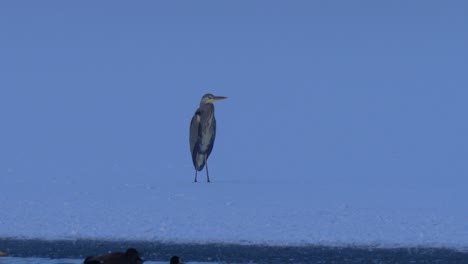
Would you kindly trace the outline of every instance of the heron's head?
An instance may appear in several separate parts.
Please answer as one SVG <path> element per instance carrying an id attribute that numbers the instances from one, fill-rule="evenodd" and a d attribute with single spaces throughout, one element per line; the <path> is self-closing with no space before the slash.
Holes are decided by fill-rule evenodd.
<path id="1" fill-rule="evenodd" d="M 220 96 L 215 96 L 212 94 L 205 94 L 202 98 L 200 104 L 210 104 L 216 101 L 225 99 L 228 97 Z"/>

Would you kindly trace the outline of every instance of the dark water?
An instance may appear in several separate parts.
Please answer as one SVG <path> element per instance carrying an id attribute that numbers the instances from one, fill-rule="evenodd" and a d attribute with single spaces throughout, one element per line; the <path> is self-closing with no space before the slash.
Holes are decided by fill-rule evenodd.
<path id="1" fill-rule="evenodd" d="M 343 247 L 305 246 L 272 246 L 225 244 L 180 244 L 140 241 L 108 241 L 86 240 L 64 240 L 56 241 L 34 240 L 27 240 L 0 238 L 0 251 L 7 251 L 11 257 L 43 257 L 55 259 L 82 259 L 90 255 L 101 255 L 109 252 L 124 251 L 129 247 L 135 247 L 142 255 L 143 259 L 150 261 L 166 261 L 173 255 L 179 255 L 187 262 L 247 263 L 381 263 L 468 263 L 468 252 L 441 248 L 394 248 L 390 249 L 374 248 Z"/>

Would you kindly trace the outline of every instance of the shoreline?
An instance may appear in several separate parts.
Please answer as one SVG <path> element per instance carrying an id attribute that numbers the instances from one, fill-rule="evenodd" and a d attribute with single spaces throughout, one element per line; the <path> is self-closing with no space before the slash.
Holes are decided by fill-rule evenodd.
<path id="1" fill-rule="evenodd" d="M 254 244 L 210 243 L 179 243 L 159 241 L 148 241 L 128 240 L 124 241 L 84 239 L 70 240 L 63 239 L 59 240 L 30 239 L 16 238 L 0 238 L 0 250 L 8 253 L 10 257 L 35 257 L 58 258 L 72 258 L 83 259 L 87 256 L 100 255 L 118 251 L 124 251 L 130 247 L 136 248 L 141 253 L 143 260 L 160 261 L 166 261 L 173 255 L 178 255 L 188 261 L 242 263 L 252 262 L 257 263 L 311 263 L 323 261 L 338 261 L 357 262 L 377 260 L 395 262 L 410 262 L 414 261 L 431 262 L 437 260 L 447 262 L 468 261 L 468 252 L 463 250 L 439 247 L 400 247 L 390 248 L 355 246 L 334 246 L 312 245 L 277 246 Z"/>

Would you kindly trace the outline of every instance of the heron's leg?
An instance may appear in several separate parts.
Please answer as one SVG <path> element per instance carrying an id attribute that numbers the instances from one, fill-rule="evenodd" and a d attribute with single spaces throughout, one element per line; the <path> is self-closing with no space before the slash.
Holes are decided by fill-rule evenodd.
<path id="1" fill-rule="evenodd" d="M 207 180 L 208 184 L 210 182 L 208 170 L 207 157 L 206 155 L 205 158 L 205 164 L 206 168 Z"/>
<path id="2" fill-rule="evenodd" d="M 194 182 L 197 182 L 197 169 L 195 173 L 195 178 Z"/>

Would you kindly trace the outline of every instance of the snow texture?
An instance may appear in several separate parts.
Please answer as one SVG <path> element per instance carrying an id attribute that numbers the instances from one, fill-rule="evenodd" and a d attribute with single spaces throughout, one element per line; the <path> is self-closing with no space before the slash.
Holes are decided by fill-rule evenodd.
<path id="1" fill-rule="evenodd" d="M 370 1 L 361 5 L 344 1 L 336 5 L 320 1 L 186 2 L 147 2 L 136 4 L 93 2 L 92 6 L 82 2 L 32 3 L 0 2 L 0 237 L 59 239 L 128 239 L 182 242 L 223 242 L 283 245 L 311 244 L 330 245 L 415 246 L 468 247 L 468 124 L 467 33 L 466 2 Z M 216 103 L 217 132 L 215 145 L 208 161 L 212 183 L 206 184 L 203 170 L 197 184 L 193 183 L 194 171 L 190 158 L 188 137 L 190 120 L 205 92 L 229 98 Z"/>
<path id="2" fill-rule="evenodd" d="M 391 247 L 396 246 L 435 246 L 464 247 L 468 246 L 468 212 L 437 206 L 437 200 L 424 199 L 422 203 L 410 201 L 411 189 L 396 190 L 354 189 L 352 185 L 344 187 L 316 185 L 303 182 L 261 182 L 223 179 L 219 173 L 213 170 L 213 182 L 209 184 L 204 182 L 193 183 L 191 177 L 181 178 L 155 176 L 151 178 L 111 179 L 104 177 L 100 180 L 68 182 L 62 180 L 38 182 L 32 186 L 24 186 L 23 182 L 11 180 L 0 196 L 2 211 L 0 218 L 0 237 L 64 239 L 152 240 L 178 242 L 223 242 L 286 245 L 316 244 L 325 245 L 365 245 Z M 398 196 L 408 196 L 408 202 L 401 204 L 395 203 L 391 197 L 398 191 Z"/>

